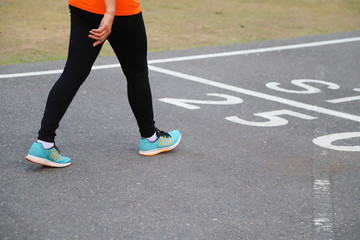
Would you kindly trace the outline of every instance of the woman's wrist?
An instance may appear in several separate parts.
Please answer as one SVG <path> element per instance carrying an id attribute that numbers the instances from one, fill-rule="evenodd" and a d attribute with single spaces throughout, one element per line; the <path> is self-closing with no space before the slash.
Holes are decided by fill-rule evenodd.
<path id="1" fill-rule="evenodd" d="M 106 10 L 106 14 L 108 14 L 114 16 L 115 16 L 115 10 Z"/>

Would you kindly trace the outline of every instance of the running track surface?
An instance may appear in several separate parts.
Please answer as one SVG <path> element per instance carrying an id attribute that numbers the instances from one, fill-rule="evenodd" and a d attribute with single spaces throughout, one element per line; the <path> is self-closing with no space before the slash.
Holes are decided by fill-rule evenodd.
<path id="1" fill-rule="evenodd" d="M 360 31 L 345 33 L 177 51 L 149 53 L 149 67 L 157 126 L 163 130 L 180 129 L 183 134 L 182 143 L 175 151 L 149 158 L 137 155 L 139 136 L 126 96 L 126 81 L 115 58 L 107 57 L 98 59 L 89 78 L 82 86 L 61 123 L 56 141 L 63 153 L 74 160 L 69 168 L 55 169 L 39 166 L 26 161 L 24 157 L 36 135 L 48 92 L 61 73 L 65 62 L 52 62 L 18 65 L 0 66 L 1 125 L 0 152 L 1 156 L 0 233 L 2 239 L 360 239 L 359 153 L 360 149 L 360 92 Z"/>

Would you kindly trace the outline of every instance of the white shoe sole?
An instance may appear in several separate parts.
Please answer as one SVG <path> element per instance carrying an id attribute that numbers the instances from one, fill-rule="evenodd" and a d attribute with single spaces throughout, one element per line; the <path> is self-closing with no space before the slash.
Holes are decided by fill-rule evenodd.
<path id="1" fill-rule="evenodd" d="M 139 153 L 140 155 L 147 156 L 152 156 L 165 152 L 172 150 L 178 146 L 181 140 L 182 135 L 180 135 L 179 140 L 173 145 L 169 147 L 160 148 L 152 150 L 146 151 L 144 151 L 140 150 Z"/>
<path id="2" fill-rule="evenodd" d="M 37 157 L 32 155 L 28 155 L 24 158 L 27 160 L 34 163 L 50 167 L 56 167 L 60 168 L 61 167 L 65 167 L 71 165 L 71 162 L 69 163 L 62 164 L 53 162 L 49 160 L 42 158 Z"/>

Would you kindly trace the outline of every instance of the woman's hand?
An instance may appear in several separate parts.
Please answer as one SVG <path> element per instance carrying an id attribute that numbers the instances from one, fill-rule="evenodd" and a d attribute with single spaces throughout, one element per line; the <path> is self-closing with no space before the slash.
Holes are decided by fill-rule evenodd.
<path id="1" fill-rule="evenodd" d="M 93 47 L 95 47 L 100 44 L 104 42 L 109 35 L 110 35 L 114 18 L 115 14 L 106 12 L 100 24 L 99 28 L 90 30 L 89 33 L 91 33 L 87 36 L 93 39 L 97 41 L 93 44 Z"/>

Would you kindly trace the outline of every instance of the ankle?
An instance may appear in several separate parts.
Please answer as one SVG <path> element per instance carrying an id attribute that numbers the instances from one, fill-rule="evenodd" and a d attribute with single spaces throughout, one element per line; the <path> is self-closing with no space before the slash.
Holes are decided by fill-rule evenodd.
<path id="1" fill-rule="evenodd" d="M 151 137 L 147 138 L 146 138 L 149 142 L 153 142 L 157 141 L 158 137 L 156 131 L 155 132 Z"/>
<path id="2" fill-rule="evenodd" d="M 54 142 L 49 142 L 43 141 L 38 139 L 36 142 L 39 143 L 41 143 L 44 148 L 46 149 L 50 149 L 55 146 Z"/>

